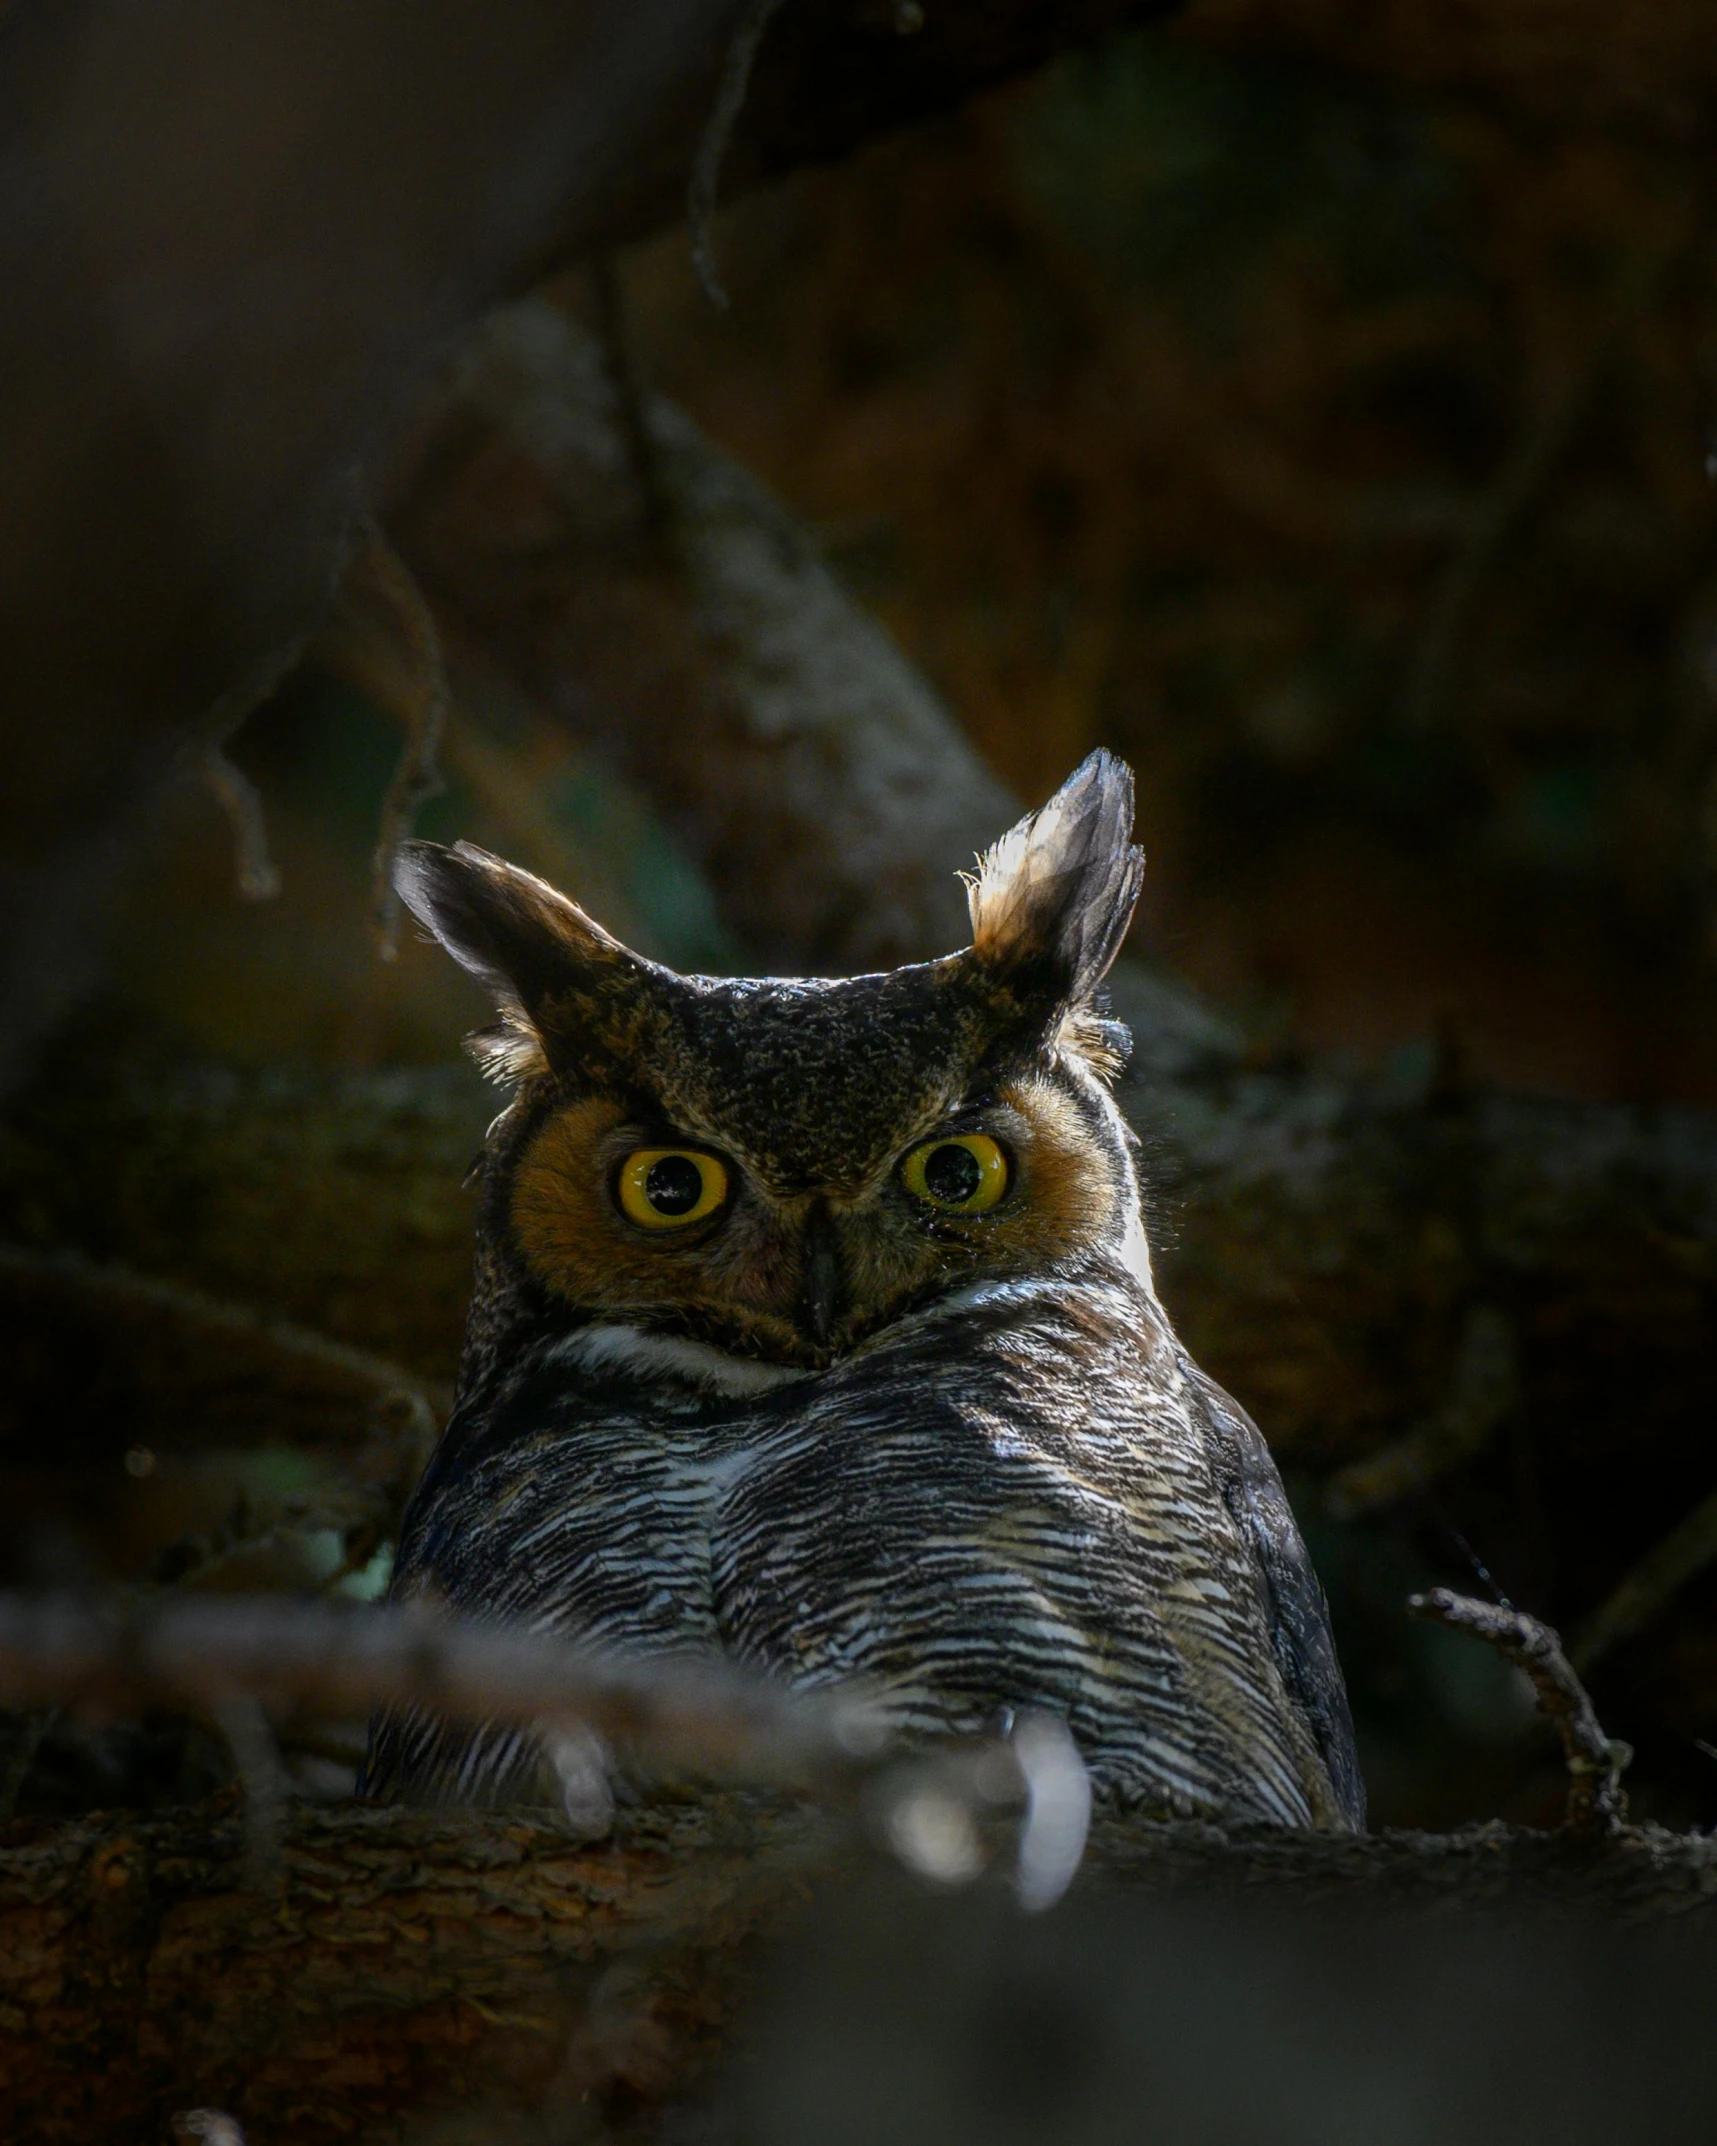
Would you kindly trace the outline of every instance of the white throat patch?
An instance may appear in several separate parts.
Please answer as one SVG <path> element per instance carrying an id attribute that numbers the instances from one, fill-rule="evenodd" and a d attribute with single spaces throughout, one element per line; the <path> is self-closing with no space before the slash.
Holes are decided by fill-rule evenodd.
<path id="1" fill-rule="evenodd" d="M 739 1357 L 702 1342 L 616 1323 L 586 1326 L 556 1345 L 552 1353 L 556 1361 L 581 1365 L 592 1370 L 621 1370 L 654 1380 L 667 1375 L 725 1396 L 744 1397 L 760 1394 L 809 1375 L 804 1369 Z"/>

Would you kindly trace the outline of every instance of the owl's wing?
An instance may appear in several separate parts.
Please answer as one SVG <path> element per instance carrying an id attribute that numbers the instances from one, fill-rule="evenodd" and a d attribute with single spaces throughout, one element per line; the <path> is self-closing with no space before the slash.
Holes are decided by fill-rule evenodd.
<path id="1" fill-rule="evenodd" d="M 1306 1720 L 1327 1767 L 1338 1806 L 1355 1829 L 1365 1826 L 1365 1791 L 1357 1757 L 1351 1713 L 1329 1625 L 1326 1601 L 1264 1438 L 1245 1411 L 1186 1358 L 1181 1363 L 1191 1401 L 1203 1419 L 1224 1500 L 1252 1553 L 1278 1668 L 1289 1693 Z"/>

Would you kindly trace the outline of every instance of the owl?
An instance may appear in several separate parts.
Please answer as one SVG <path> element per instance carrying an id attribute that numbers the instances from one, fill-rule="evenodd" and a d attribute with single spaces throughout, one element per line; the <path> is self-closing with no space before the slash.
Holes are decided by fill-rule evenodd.
<path id="1" fill-rule="evenodd" d="M 471 1040 L 481 1063 L 514 1090 L 481 1156 L 476 1281 L 455 1413 L 410 1503 L 392 1593 L 649 1655 L 723 1655 L 802 1688 L 859 1683 L 906 1740 L 982 1731 L 1014 1709 L 1049 1709 L 1066 1721 L 1101 1798 L 1139 1811 L 1341 1829 L 1363 1823 L 1363 1792 L 1325 1606 L 1267 1448 L 1249 1417 L 1189 1360 L 1154 1290 L 1136 1142 L 1111 1093 L 1130 1041 L 1100 996 L 1141 887 L 1129 770 L 1100 751 L 984 856 L 969 883 L 972 945 L 937 961 L 839 980 L 688 977 L 637 956 L 549 885 L 469 845 L 410 844 L 397 871 L 403 901 L 494 999 L 500 1023 Z M 364 1784 L 378 1798 L 571 1804 L 581 1767 L 512 1728 L 460 1729 L 408 1711 L 375 1724 Z"/>

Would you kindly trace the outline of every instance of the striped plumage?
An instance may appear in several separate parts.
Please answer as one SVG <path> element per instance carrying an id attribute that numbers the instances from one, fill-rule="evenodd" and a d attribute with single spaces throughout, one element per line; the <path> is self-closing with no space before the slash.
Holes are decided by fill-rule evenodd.
<path id="1" fill-rule="evenodd" d="M 446 943 L 489 981 L 512 1024 L 501 1044 L 523 1086 L 487 1157 L 477 1299 L 459 1405 L 407 1515 L 394 1590 L 646 1651 L 721 1651 L 806 1686 L 861 1679 L 909 1735 L 979 1730 L 1006 1708 L 1047 1707 L 1066 1717 L 1100 1794 L 1159 1812 L 1341 1827 L 1364 1815 L 1345 1700 L 1315 1579 L 1258 1431 L 1186 1357 L 1152 1291 L 1132 1141 L 1101 1077 L 1114 1044 L 1091 1003 L 1138 890 L 1126 771 L 1100 755 L 985 862 L 971 953 L 881 978 L 761 987 L 675 978 L 598 939 L 576 911 L 490 861 L 419 849 L 404 891 Z M 658 1267 L 647 1229 L 633 1270 L 624 1228 L 584 1259 L 612 1204 L 590 1201 L 569 1233 L 545 1223 L 546 1187 L 602 1179 L 670 1139 L 723 1156 L 724 1204 Z M 474 1735 L 408 1716 L 378 1723 L 366 1776 L 372 1794 L 537 1802 L 557 1794 L 554 1756 L 505 1731 Z M 1007 1192 L 988 1210 L 937 1207 L 903 1158 L 928 1151 L 959 1188 L 957 1145 L 1005 1152 Z M 618 1097 L 619 1131 L 592 1132 L 599 1096 Z M 560 936 L 557 960 L 523 950 L 546 925 Z"/>

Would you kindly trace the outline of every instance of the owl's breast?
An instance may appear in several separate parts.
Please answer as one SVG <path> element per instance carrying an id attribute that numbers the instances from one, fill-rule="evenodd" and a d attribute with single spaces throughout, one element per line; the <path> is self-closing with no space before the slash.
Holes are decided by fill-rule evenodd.
<path id="1" fill-rule="evenodd" d="M 863 1681 L 907 1736 L 976 1732 L 1010 1708 L 1045 1707 L 1066 1718 L 1102 1792 L 1164 1811 L 1311 1823 L 1328 1795 L 1306 1725 L 1282 1683 L 1257 1565 L 1214 1472 L 1208 1427 L 1162 1313 L 1134 1287 L 1102 1282 L 993 1285 L 903 1321 L 831 1369 L 753 1396 L 701 1401 L 683 1385 L 593 1381 L 552 1355 L 497 1408 L 452 1427 L 407 1519 L 395 1591 L 430 1589 L 457 1608 L 645 1652 L 724 1652 L 797 1684 Z M 423 1725 L 377 1745 L 400 1779 L 504 1777 L 516 1738 L 485 1748 Z"/>
<path id="2" fill-rule="evenodd" d="M 431 1496 L 407 1521 L 394 1591 L 407 1596 L 419 1580 L 456 1608 L 644 1652 L 711 1651 L 720 1645 L 712 1591 L 710 1519 L 724 1490 L 745 1470 L 749 1457 L 747 1424 L 733 1410 L 705 1412 L 586 1390 L 576 1383 L 522 1394 L 519 1425 L 490 1425 L 480 1449 L 444 1471 Z"/>
<path id="3" fill-rule="evenodd" d="M 1178 1812 L 1237 1810 L 1282 1823 L 1309 1819 L 1302 1738 L 1290 1717 L 1245 1551 L 1221 1497 L 1164 1328 L 1143 1319 L 1137 1296 L 1101 1287 L 1011 1285 L 914 1321 L 796 1393 L 720 1493 L 711 1520 L 713 1610 L 724 1649 L 803 1683 L 867 1680 L 905 1734 L 978 1730 L 1005 1708 L 1047 1707 L 1067 1717 L 1102 1789 Z"/>

